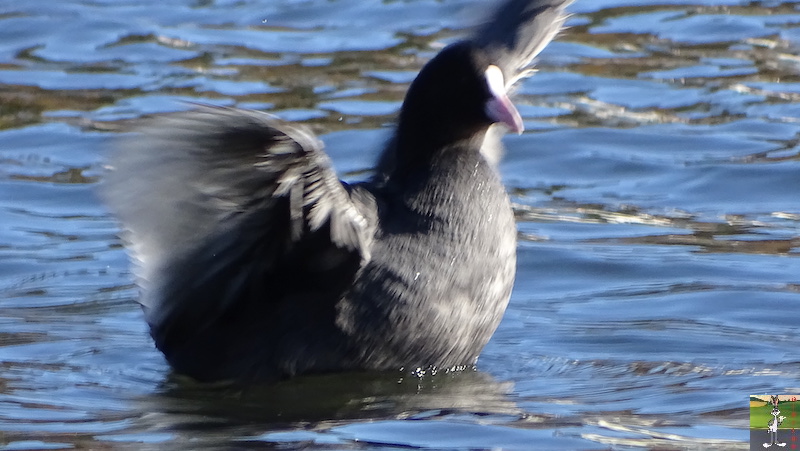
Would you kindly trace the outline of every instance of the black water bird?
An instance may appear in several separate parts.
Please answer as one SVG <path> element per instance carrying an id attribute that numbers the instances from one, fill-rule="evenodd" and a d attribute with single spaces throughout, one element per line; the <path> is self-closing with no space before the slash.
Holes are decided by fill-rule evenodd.
<path id="1" fill-rule="evenodd" d="M 490 132 L 496 122 L 519 134 L 524 128 L 519 114 L 508 98 L 508 90 L 517 79 L 528 74 L 531 61 L 561 28 L 568 0 L 508 0 L 468 39 L 448 46 L 425 65 L 408 90 L 392 139 L 383 151 L 373 177 L 364 183 L 340 183 L 320 142 L 305 128 L 262 113 L 222 107 L 199 107 L 191 111 L 157 117 L 134 137 L 126 138 L 114 157 L 102 192 L 123 226 L 130 249 L 138 262 L 142 305 L 155 342 L 175 371 L 202 381 L 269 381 L 304 373 L 353 370 L 444 369 L 471 367 L 500 322 L 512 289 L 516 262 L 516 228 L 511 206 L 495 166 L 500 134 Z"/>

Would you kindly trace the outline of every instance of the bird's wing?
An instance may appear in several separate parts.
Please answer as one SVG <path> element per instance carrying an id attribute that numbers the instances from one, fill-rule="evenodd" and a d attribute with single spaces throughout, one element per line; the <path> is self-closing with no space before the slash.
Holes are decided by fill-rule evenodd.
<path id="1" fill-rule="evenodd" d="M 508 87 L 531 73 L 528 69 L 534 57 L 552 40 L 562 27 L 563 23 L 567 16 L 564 9 L 574 0 L 509 0 L 499 7 L 491 18 L 476 30 L 471 40 L 479 47 L 488 52 L 502 71 Z"/>
<path id="2" fill-rule="evenodd" d="M 241 271 L 232 271 L 226 266 L 243 264 L 242 260 L 257 260 L 259 274 L 279 265 L 296 249 L 303 248 L 305 258 L 316 258 L 309 246 L 335 248 L 364 263 L 368 258 L 374 225 L 371 210 L 374 206 L 363 191 L 354 190 L 339 181 L 320 142 L 304 127 L 289 124 L 265 113 L 228 108 L 202 106 L 190 111 L 156 117 L 138 133 L 126 138 L 112 159 L 102 195 L 122 223 L 127 240 L 140 265 L 139 274 L 143 289 L 142 304 L 156 316 L 164 316 L 170 308 L 164 305 L 173 301 L 162 299 L 181 290 L 180 284 L 202 285 L 199 281 L 236 274 L 237 281 L 217 281 L 232 284 L 246 284 Z M 330 266 L 336 262 L 320 262 L 321 267 Z M 223 310 L 225 305 L 216 305 L 215 310 Z M 149 318 L 151 324 L 160 318 Z"/>

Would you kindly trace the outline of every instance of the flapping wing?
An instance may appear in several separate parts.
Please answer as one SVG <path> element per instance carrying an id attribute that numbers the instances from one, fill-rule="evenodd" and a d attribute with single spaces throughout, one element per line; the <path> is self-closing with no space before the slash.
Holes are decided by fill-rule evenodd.
<path id="1" fill-rule="evenodd" d="M 497 9 L 492 18 L 477 29 L 472 39 L 479 47 L 485 49 L 503 72 L 507 86 L 511 86 L 519 79 L 530 74 L 528 69 L 533 59 L 555 36 L 561 28 L 566 17 L 565 9 L 573 0 L 510 0 Z"/>
<path id="2" fill-rule="evenodd" d="M 319 141 L 305 128 L 289 124 L 265 113 L 218 107 L 200 107 L 191 111 L 157 117 L 139 133 L 125 139 L 111 162 L 111 169 L 102 192 L 112 210 L 122 222 L 129 244 L 140 264 L 140 276 L 144 290 L 142 302 L 147 308 L 159 308 L 165 290 L 174 292 L 176 265 L 205 264 L 210 267 L 194 269 L 193 277 L 202 278 L 226 262 L 204 262 L 202 256 L 192 256 L 204 247 L 209 255 L 240 254 L 257 245 L 262 250 L 257 256 L 262 272 L 281 263 L 281 259 L 312 236 L 319 246 L 320 231 L 330 232 L 321 245 L 330 245 L 360 256 L 362 262 L 369 258 L 371 229 L 369 203 L 351 195 L 350 188 L 339 181 Z"/>

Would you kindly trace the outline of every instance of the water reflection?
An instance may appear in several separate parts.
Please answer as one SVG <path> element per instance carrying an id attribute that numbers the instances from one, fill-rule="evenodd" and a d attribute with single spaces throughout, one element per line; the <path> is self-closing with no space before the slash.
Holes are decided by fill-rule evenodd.
<path id="1" fill-rule="evenodd" d="M 461 414 L 471 415 L 481 418 L 521 418 L 523 414 L 510 397 L 513 383 L 496 381 L 488 374 L 476 370 L 442 374 L 409 375 L 402 373 L 356 373 L 299 377 L 273 385 L 249 387 L 213 387 L 192 384 L 175 376 L 163 384 L 156 394 L 141 397 L 135 401 L 138 410 L 146 413 L 136 427 L 146 431 L 167 432 L 195 439 L 202 437 L 221 444 L 229 441 L 234 430 L 237 442 L 256 441 L 276 441 L 280 434 L 265 431 L 295 430 L 322 431 L 355 421 L 396 419 L 409 420 L 433 419 Z"/>
<path id="2" fill-rule="evenodd" d="M 173 379 L 164 383 L 158 395 L 147 400 L 165 411 L 201 414 L 205 416 L 260 422 L 294 422 L 351 419 L 403 418 L 434 409 L 445 411 L 463 411 L 490 414 L 518 415 L 522 413 L 508 397 L 514 385 L 509 382 L 498 382 L 484 372 L 470 371 L 418 376 L 401 373 L 371 373 L 365 372 L 299 377 L 272 385 L 241 387 L 210 387 Z"/>

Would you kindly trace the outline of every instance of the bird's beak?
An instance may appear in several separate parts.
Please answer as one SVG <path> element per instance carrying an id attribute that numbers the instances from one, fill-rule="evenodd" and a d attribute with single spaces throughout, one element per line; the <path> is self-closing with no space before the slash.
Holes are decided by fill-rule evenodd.
<path id="1" fill-rule="evenodd" d="M 505 124 L 514 133 L 521 134 L 524 130 L 524 125 L 520 114 L 508 97 L 504 79 L 502 72 L 496 65 L 490 65 L 485 72 L 486 81 L 492 96 L 487 102 L 485 106 L 485 111 L 488 117 L 494 121 Z"/>

